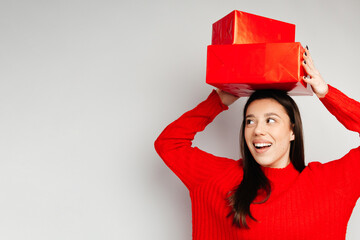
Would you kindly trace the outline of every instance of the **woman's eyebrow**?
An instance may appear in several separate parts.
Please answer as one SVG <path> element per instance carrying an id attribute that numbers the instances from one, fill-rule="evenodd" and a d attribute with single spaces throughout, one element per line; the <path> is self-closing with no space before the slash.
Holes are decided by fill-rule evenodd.
<path id="1" fill-rule="evenodd" d="M 273 116 L 274 115 L 280 118 L 280 116 L 278 114 L 271 112 L 267 113 L 263 116 L 269 117 L 267 116 Z"/>
<path id="2" fill-rule="evenodd" d="M 280 117 L 277 113 L 271 112 L 264 114 L 265 117 L 272 116 L 276 116 L 280 118 Z M 245 118 L 249 118 L 254 117 L 256 116 L 253 114 L 249 114 L 248 116 L 247 114 Z"/>

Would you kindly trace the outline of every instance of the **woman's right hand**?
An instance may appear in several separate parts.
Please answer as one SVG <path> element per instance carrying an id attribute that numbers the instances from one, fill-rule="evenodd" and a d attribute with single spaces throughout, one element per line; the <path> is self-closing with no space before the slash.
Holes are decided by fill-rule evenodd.
<path id="1" fill-rule="evenodd" d="M 235 96 L 220 89 L 216 89 L 216 91 L 218 94 L 221 100 L 224 105 L 228 106 L 235 102 L 235 101 L 240 98 L 236 96 Z"/>

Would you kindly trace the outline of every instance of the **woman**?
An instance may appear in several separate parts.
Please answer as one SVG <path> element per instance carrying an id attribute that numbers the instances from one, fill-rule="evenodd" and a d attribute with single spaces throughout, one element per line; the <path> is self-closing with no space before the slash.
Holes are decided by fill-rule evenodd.
<path id="1" fill-rule="evenodd" d="M 226 239 L 345 239 L 347 224 L 360 193 L 360 147 L 352 150 L 340 159 L 326 163 L 311 162 L 306 167 L 304 163 L 301 120 L 295 103 L 284 93 L 277 91 L 260 91 L 253 94 L 245 105 L 241 137 L 241 149 L 243 158 L 237 161 L 212 155 L 190 146 L 196 132 L 202 131 L 219 113 L 228 108 L 238 98 L 220 90 L 212 91 L 207 99 L 172 123 L 164 130 L 155 142 L 155 148 L 164 161 L 189 189 L 192 202 L 193 226 L 193 239 L 199 240 Z M 349 130 L 360 132 L 360 103 L 350 98 L 331 86 L 327 85 L 315 67 L 307 48 L 304 54 L 303 65 L 308 75 L 304 80 L 311 85 L 314 92 L 329 111 Z"/>

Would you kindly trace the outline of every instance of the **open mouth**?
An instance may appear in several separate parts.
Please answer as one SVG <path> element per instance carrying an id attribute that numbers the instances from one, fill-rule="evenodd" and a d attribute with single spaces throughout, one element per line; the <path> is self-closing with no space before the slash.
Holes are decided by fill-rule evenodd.
<path id="1" fill-rule="evenodd" d="M 264 149 L 272 146 L 272 144 L 270 143 L 255 143 L 253 144 L 256 149 Z"/>

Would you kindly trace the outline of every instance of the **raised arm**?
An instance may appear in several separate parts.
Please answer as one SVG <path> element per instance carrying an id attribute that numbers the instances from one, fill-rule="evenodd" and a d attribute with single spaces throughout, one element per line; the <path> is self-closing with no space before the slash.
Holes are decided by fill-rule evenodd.
<path id="1" fill-rule="evenodd" d="M 313 171 L 320 183 L 324 186 L 346 198 L 350 199 L 351 203 L 355 203 L 360 196 L 360 147 L 358 147 L 353 149 L 343 157 L 337 160 L 323 164 L 316 162 L 309 164 L 310 169 Z M 332 114 L 337 118 L 339 122 L 343 124 L 348 129 L 360 133 L 360 103 L 357 101 L 348 97 L 340 91 L 333 87 L 326 84 L 320 74 L 314 66 L 313 62 L 308 50 L 306 48 L 303 65 L 309 76 L 309 77 L 303 79 L 311 85 L 313 90 L 320 100 L 329 111 Z"/>
<path id="2" fill-rule="evenodd" d="M 319 72 L 315 67 L 311 56 L 309 52 L 308 47 L 306 47 L 304 55 L 304 60 L 302 64 L 309 75 L 303 79 L 310 84 L 314 92 L 329 111 L 348 129 L 360 133 L 360 103 L 355 100 L 348 97 L 344 94 L 335 88 L 327 84 L 322 77 Z"/>
<path id="3" fill-rule="evenodd" d="M 166 164 L 184 183 L 189 189 L 194 187 L 214 175 L 220 172 L 230 164 L 234 164 L 234 161 L 229 159 L 216 157 L 192 146 L 192 142 L 196 133 L 201 131 L 221 112 L 228 109 L 228 105 L 235 101 L 237 98 L 219 90 L 214 90 L 208 97 L 208 98 L 193 109 L 187 112 L 165 128 L 155 142 L 155 148 L 157 152 Z"/>

